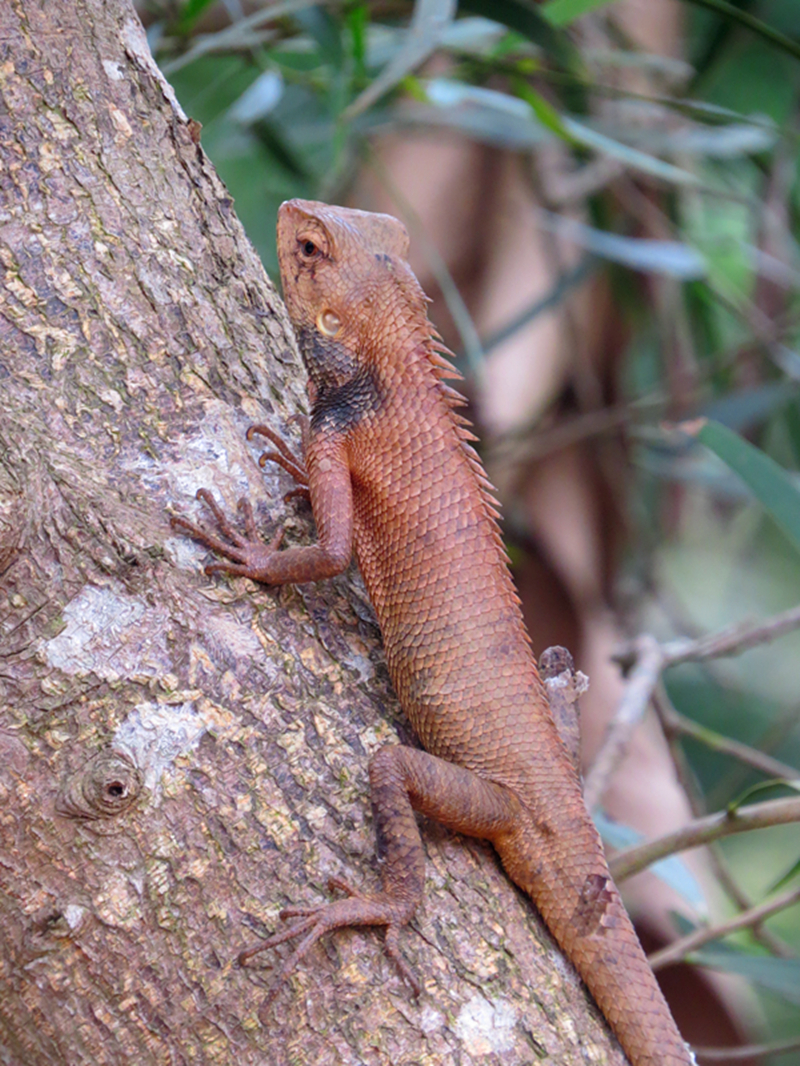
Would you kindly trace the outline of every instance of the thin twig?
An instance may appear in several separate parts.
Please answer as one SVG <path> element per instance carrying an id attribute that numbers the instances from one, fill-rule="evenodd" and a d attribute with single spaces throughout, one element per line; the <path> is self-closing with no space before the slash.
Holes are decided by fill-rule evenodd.
<path id="1" fill-rule="evenodd" d="M 687 796 L 693 816 L 697 819 L 707 814 L 706 800 L 698 786 L 676 732 L 671 729 L 671 722 L 679 716 L 666 691 L 664 684 L 660 682 L 653 694 L 652 704 L 660 720 L 665 733 L 678 780 Z M 707 853 L 712 873 L 731 902 L 741 911 L 749 910 L 754 906 L 753 902 L 736 881 L 718 842 L 708 845 Z M 752 936 L 775 956 L 786 958 L 795 956 L 793 950 L 765 926 L 757 924 L 752 929 Z"/>
<path id="2" fill-rule="evenodd" d="M 769 725 L 753 743 L 762 754 L 768 755 L 781 744 L 800 722 L 800 706 L 795 705 L 772 719 Z M 748 775 L 748 768 L 745 764 L 730 768 L 726 774 L 719 777 L 709 793 L 708 799 L 711 809 L 716 809 L 722 806 L 730 796 L 739 793 L 745 785 Z M 777 775 L 800 777 L 800 770 L 795 770 L 793 775 Z"/>
<path id="3" fill-rule="evenodd" d="M 800 1036 L 788 1040 L 762 1044 L 744 1045 L 737 1047 L 719 1047 L 715 1048 L 691 1047 L 696 1058 L 708 1061 L 725 1061 L 741 1059 L 761 1059 L 769 1056 L 782 1054 L 800 1048 Z"/>
<path id="4" fill-rule="evenodd" d="M 504 463 L 520 464 L 534 460 L 592 438 L 607 435 L 626 426 L 640 417 L 643 412 L 651 417 L 658 417 L 658 411 L 665 409 L 666 401 L 662 393 L 654 393 L 635 402 L 614 406 L 591 409 L 551 427 L 523 433 L 517 431 L 499 437 L 492 443 L 491 462 L 495 464 Z M 493 337 L 484 343 L 485 350 L 489 350 L 494 341 Z"/>
<path id="5" fill-rule="evenodd" d="M 725 922 L 713 927 L 698 929 L 650 955 L 648 959 L 653 970 L 681 961 L 687 957 L 691 952 L 709 942 L 720 939 L 737 930 L 757 926 L 768 917 L 795 904 L 800 902 L 800 885 L 771 900 L 746 910 Z"/>
<path id="6" fill-rule="evenodd" d="M 664 729 L 677 734 L 690 736 L 714 751 L 731 756 L 768 776 L 791 779 L 800 778 L 800 769 L 784 763 L 748 745 L 700 725 L 681 714 L 669 702 L 668 706 L 661 705 L 659 709 Z"/>
<path id="7" fill-rule="evenodd" d="M 587 255 L 572 269 L 563 273 L 557 278 L 552 287 L 544 296 L 538 297 L 531 305 L 486 338 L 483 342 L 483 349 L 485 354 L 489 353 L 541 314 L 559 305 L 567 293 L 589 277 L 595 265 L 592 255 Z"/>
<path id="8" fill-rule="evenodd" d="M 800 606 L 796 606 L 759 622 L 742 622 L 715 633 L 696 639 L 683 638 L 666 643 L 661 648 L 665 667 L 687 662 L 692 662 L 738 654 L 751 648 L 774 640 L 787 633 L 800 628 Z M 633 641 L 619 649 L 612 658 L 624 668 L 630 668 L 637 660 L 637 642 Z"/>
<path id="9" fill-rule="evenodd" d="M 627 752 L 631 736 L 647 709 L 653 690 L 658 682 L 664 661 L 661 647 L 652 635 L 644 634 L 634 642 L 636 650 L 636 665 L 630 675 L 626 689 L 609 727 L 602 746 L 587 775 L 584 789 L 586 805 L 591 810 L 599 803 L 614 772 Z"/>
<path id="10" fill-rule="evenodd" d="M 253 41 L 248 41 L 248 35 L 265 23 L 293 14 L 316 3 L 318 0 L 285 0 L 263 8 L 217 32 L 199 37 L 190 49 L 176 58 L 161 64 L 164 74 L 169 76 L 203 55 L 214 52 L 232 49 L 245 43 L 252 45 Z"/>
<path id="11" fill-rule="evenodd" d="M 772 641 L 783 635 L 800 627 L 800 605 L 757 623 L 748 622 L 740 623 L 725 629 L 716 634 L 709 635 L 696 640 L 677 640 L 664 645 L 665 665 L 670 666 L 685 662 L 735 655 L 755 646 Z"/>
<path id="12" fill-rule="evenodd" d="M 645 869 L 658 860 L 679 852 L 700 846 L 733 834 L 780 824 L 788 824 L 800 821 L 800 797 L 792 797 L 743 806 L 731 811 L 718 812 L 695 820 L 678 830 L 649 842 L 624 849 L 612 858 L 609 864 L 614 881 L 619 882 Z"/>

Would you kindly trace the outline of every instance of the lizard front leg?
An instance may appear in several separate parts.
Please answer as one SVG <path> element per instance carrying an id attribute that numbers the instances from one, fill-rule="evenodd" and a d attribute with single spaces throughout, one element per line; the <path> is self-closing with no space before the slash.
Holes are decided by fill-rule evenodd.
<path id="1" fill-rule="evenodd" d="M 282 539 L 282 530 L 266 543 L 258 536 L 251 506 L 248 501 L 239 501 L 245 522 L 245 531 L 243 535 L 233 527 L 207 490 L 201 489 L 197 494 L 211 509 L 222 537 L 180 516 L 171 516 L 172 528 L 181 529 L 230 561 L 210 563 L 205 569 L 206 574 L 220 572 L 247 577 L 268 584 L 303 583 L 334 576 L 346 569 L 352 555 L 353 531 L 352 487 L 346 444 L 343 435 L 333 432 L 313 434 L 308 446 L 305 471 L 297 465 L 297 470 L 306 480 L 318 534 L 318 542 L 314 545 L 278 550 Z M 296 460 L 286 458 L 291 454 L 282 443 L 280 460 L 285 469 Z M 253 427 L 254 431 L 262 433 L 266 427 Z M 274 443 L 278 439 L 269 430 L 269 437 Z M 266 453 L 271 458 L 277 453 Z"/>
<path id="2" fill-rule="evenodd" d="M 338 928 L 362 925 L 386 927 L 385 949 L 416 994 L 420 992 L 420 984 L 399 950 L 399 932 L 411 919 L 422 898 L 424 883 L 424 851 L 414 811 L 420 811 L 458 832 L 495 842 L 517 830 L 521 806 L 515 794 L 504 787 L 485 780 L 473 772 L 416 749 L 400 746 L 384 747 L 371 761 L 369 772 L 378 854 L 382 862 L 382 892 L 373 894 L 361 893 L 338 879 L 329 880 L 329 887 L 345 890 L 350 898 L 315 907 L 290 907 L 281 912 L 281 919 L 300 918 L 289 928 L 240 953 L 239 962 L 245 965 L 255 954 L 301 936 L 302 940 L 276 973 L 266 1002 L 273 1000 L 282 983 L 321 936 Z"/>

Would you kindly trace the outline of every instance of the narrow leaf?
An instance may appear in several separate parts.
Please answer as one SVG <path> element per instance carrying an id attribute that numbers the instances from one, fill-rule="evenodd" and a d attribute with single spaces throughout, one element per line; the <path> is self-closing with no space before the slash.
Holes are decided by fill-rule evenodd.
<path id="1" fill-rule="evenodd" d="M 649 870 L 680 895 L 695 912 L 705 916 L 707 912 L 707 904 L 700 885 L 682 858 L 674 854 L 653 864 Z M 592 817 L 604 841 L 616 849 L 621 849 L 640 842 L 644 839 L 641 833 L 629 826 L 616 822 L 601 811 L 595 810 Z"/>
<path id="2" fill-rule="evenodd" d="M 530 40 L 567 67 L 578 60 L 566 36 L 541 14 L 541 8 L 532 0 L 460 0 L 459 9 L 472 12 L 502 24 Z"/>
<path id="3" fill-rule="evenodd" d="M 256 79 L 231 107 L 228 112 L 228 118 L 242 125 L 248 125 L 263 117 L 274 109 L 280 100 L 283 92 L 283 79 L 278 71 L 268 70 L 260 74 Z"/>
<path id="4" fill-rule="evenodd" d="M 779 135 L 777 128 L 763 121 L 731 123 L 715 127 L 693 122 L 674 128 L 620 129 L 616 136 L 627 144 L 635 145 L 638 149 L 657 154 L 702 156 L 720 159 L 735 158 L 767 151 L 774 147 Z"/>
<path id="5" fill-rule="evenodd" d="M 699 413 L 709 419 L 713 419 L 736 431 L 741 432 L 763 422 L 776 411 L 784 408 L 799 396 L 797 382 L 783 380 L 729 393 L 702 405 Z"/>
<path id="6" fill-rule="evenodd" d="M 687 245 L 678 242 L 630 237 L 614 234 L 591 227 L 572 219 L 542 211 L 539 216 L 545 226 L 598 256 L 621 264 L 636 270 L 689 280 L 704 277 L 708 271 L 705 262 L 699 252 Z"/>
<path id="7" fill-rule="evenodd" d="M 550 133 L 536 120 L 529 106 L 524 101 L 505 93 L 444 78 L 430 79 L 425 88 L 426 99 L 435 107 L 406 106 L 398 116 L 403 121 L 418 122 L 425 125 L 441 125 L 456 129 L 486 143 L 521 149 L 531 147 L 550 137 Z"/>
<path id="8" fill-rule="evenodd" d="M 697 6 L 704 7 L 744 26 L 794 57 L 800 60 L 800 45 L 771 26 L 726 0 L 688 0 Z"/>
<path id="9" fill-rule="evenodd" d="M 647 173 L 673 184 L 686 185 L 697 185 L 701 182 L 696 176 L 688 171 L 643 152 L 623 144 L 565 115 L 561 120 L 565 129 L 572 139 L 587 147 L 619 160 L 632 169 Z"/>
<path id="10" fill-rule="evenodd" d="M 787 886 L 793 880 L 800 875 L 800 859 L 798 859 L 790 868 L 787 872 L 780 877 L 769 889 L 769 895 Z"/>
<path id="11" fill-rule="evenodd" d="M 691 954 L 690 961 L 715 969 L 738 974 L 780 995 L 791 1003 L 800 1004 L 800 959 L 775 958 L 767 956 L 750 955 L 722 945 L 715 945 L 705 947 Z"/>
<path id="12" fill-rule="evenodd" d="M 703 420 L 681 426 L 712 451 L 735 473 L 741 478 L 761 504 L 796 547 L 800 551 L 800 493 L 788 473 L 766 454 L 718 422 Z"/>
<path id="13" fill-rule="evenodd" d="M 178 22 L 178 32 L 188 34 L 191 30 L 194 24 L 203 12 L 215 0 L 187 0 L 187 2 L 181 10 Z"/>
<path id="14" fill-rule="evenodd" d="M 582 142 L 574 138 L 567 129 L 558 111 L 542 96 L 526 84 L 523 80 L 519 79 L 515 85 L 518 95 L 529 104 L 539 122 L 562 140 L 573 145 L 580 146 Z"/>
<path id="15" fill-rule="evenodd" d="M 409 28 L 401 49 L 372 83 L 349 106 L 342 115 L 349 120 L 362 113 L 385 94 L 399 84 L 403 78 L 428 58 L 440 45 L 443 33 L 456 16 L 457 0 L 416 0 Z"/>
<path id="16" fill-rule="evenodd" d="M 733 815 L 739 807 L 750 801 L 754 796 L 781 788 L 800 793 L 800 778 L 796 780 L 791 780 L 784 778 L 774 778 L 769 780 L 759 782 L 744 790 L 734 799 L 728 803 L 727 808 L 728 813 Z"/>

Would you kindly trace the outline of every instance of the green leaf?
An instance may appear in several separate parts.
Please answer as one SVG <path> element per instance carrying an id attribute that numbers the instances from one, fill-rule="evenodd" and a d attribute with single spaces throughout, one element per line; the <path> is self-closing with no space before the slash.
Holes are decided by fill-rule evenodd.
<path id="1" fill-rule="evenodd" d="M 767 956 L 750 955 L 724 945 L 705 946 L 688 957 L 694 963 L 715 969 L 738 974 L 780 995 L 791 1003 L 800 1004 L 800 959 L 774 958 Z"/>
<path id="2" fill-rule="evenodd" d="M 782 380 L 767 383 L 729 393 L 713 399 L 702 405 L 698 413 L 709 419 L 713 419 L 734 430 L 741 432 L 762 423 L 777 411 L 794 406 L 791 402 L 797 398 L 799 386 L 797 382 Z"/>
<path id="3" fill-rule="evenodd" d="M 766 781 L 759 782 L 741 792 L 737 797 L 728 803 L 727 808 L 728 813 L 735 814 L 736 810 L 755 796 L 765 792 L 773 791 L 778 788 L 783 788 L 800 793 L 800 778 L 796 780 L 789 780 L 785 778 L 774 778 Z"/>
<path id="4" fill-rule="evenodd" d="M 443 78 L 434 78 L 425 85 L 426 98 L 434 107 L 417 109 L 404 109 L 403 121 L 417 121 L 424 125 L 444 125 L 486 142 L 516 149 L 526 149 L 549 138 L 549 133 L 535 118 L 526 102 L 502 92 Z"/>
<path id="5" fill-rule="evenodd" d="M 516 79 L 514 86 L 517 95 L 528 103 L 541 125 L 548 129 L 561 139 L 575 147 L 582 147 L 582 142 L 573 136 L 567 128 L 558 111 L 543 97 L 521 79 Z"/>
<path id="6" fill-rule="evenodd" d="M 624 144 L 568 116 L 562 116 L 562 124 L 568 135 L 583 146 L 610 156 L 619 160 L 632 169 L 648 173 L 667 182 L 683 185 L 696 185 L 701 184 L 700 180 L 691 172 Z"/>
<path id="7" fill-rule="evenodd" d="M 232 121 L 244 125 L 249 125 L 261 119 L 275 109 L 279 102 L 283 93 L 284 85 L 283 80 L 279 72 L 273 69 L 268 69 L 258 76 L 254 82 L 247 88 L 228 110 L 228 118 Z"/>
<path id="8" fill-rule="evenodd" d="M 674 910 L 669 910 L 670 918 L 678 933 L 682 937 L 687 936 L 695 931 L 700 927 L 697 923 L 690 920 L 686 915 Z"/>
<path id="9" fill-rule="evenodd" d="M 728 19 L 739 23 L 795 58 L 800 59 L 800 44 L 794 41 L 776 29 L 726 0 L 688 0 L 693 4 L 713 11 Z"/>
<path id="10" fill-rule="evenodd" d="M 718 422 L 704 420 L 690 427 L 684 423 L 683 428 L 718 456 L 746 485 L 798 550 L 800 550 L 800 493 L 788 473 L 766 454 Z"/>
<path id="11" fill-rule="evenodd" d="M 166 62 L 161 63 L 162 72 L 171 79 L 173 73 L 193 63 L 202 57 L 213 52 L 221 53 L 229 47 L 239 51 L 244 46 L 255 47 L 263 43 L 267 35 L 263 28 L 268 23 L 288 15 L 294 15 L 298 12 L 315 4 L 318 0 L 277 0 L 273 4 L 233 23 L 217 33 L 203 35 L 184 53 Z"/>
<path id="12" fill-rule="evenodd" d="M 213 0 L 187 0 L 180 13 L 177 27 L 178 33 L 188 34 L 191 30 L 197 20 L 206 8 L 215 1 Z"/>
<path id="13" fill-rule="evenodd" d="M 316 6 L 298 12 L 295 16 L 296 21 L 308 35 L 317 45 L 321 59 L 337 71 L 341 68 L 344 58 L 344 53 L 339 25 L 324 7 Z"/>
<path id="14" fill-rule="evenodd" d="M 798 859 L 789 869 L 786 873 L 781 876 L 768 890 L 769 895 L 785 887 L 800 874 L 800 859 Z"/>
<path id="15" fill-rule="evenodd" d="M 540 7 L 542 17 L 556 27 L 562 27 L 568 25 L 583 14 L 609 3 L 611 0 L 551 0 Z"/>
<path id="16" fill-rule="evenodd" d="M 567 53 L 571 52 L 571 46 L 564 35 L 552 24 L 541 15 L 541 8 L 530 0 L 460 0 L 459 10 L 469 11 L 502 24 L 525 37 L 562 61 L 567 58 Z"/>
<path id="17" fill-rule="evenodd" d="M 538 220 L 543 227 L 555 232 L 597 256 L 619 263 L 635 270 L 688 280 L 704 277 L 707 272 L 705 261 L 697 250 L 681 242 L 629 237 L 600 230 L 564 216 L 542 211 Z"/>
<path id="18" fill-rule="evenodd" d="M 345 11 L 345 22 L 350 33 L 352 46 L 352 53 L 357 77 L 366 79 L 367 32 L 369 21 L 369 10 L 366 3 L 360 3 Z"/>

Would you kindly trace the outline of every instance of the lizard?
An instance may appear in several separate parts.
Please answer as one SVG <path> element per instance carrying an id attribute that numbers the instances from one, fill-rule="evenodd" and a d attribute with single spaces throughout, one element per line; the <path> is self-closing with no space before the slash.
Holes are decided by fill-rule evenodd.
<path id="1" fill-rule="evenodd" d="M 239 955 L 242 965 L 259 951 L 299 938 L 299 942 L 275 975 L 271 996 L 317 940 L 334 929 L 356 925 L 384 926 L 386 950 L 417 994 L 420 985 L 399 950 L 399 936 L 422 900 L 425 856 L 414 811 L 422 812 L 458 832 L 491 841 L 511 879 L 529 895 L 555 939 L 581 975 L 633 1066 L 687 1066 L 694 1061 L 669 1011 L 608 868 L 599 836 L 584 802 L 577 760 L 558 732 L 536 664 L 500 534 L 498 503 L 476 450 L 470 424 L 459 411 L 466 401 L 445 380 L 460 378 L 426 312 L 426 296 L 407 262 L 409 239 L 404 226 L 391 216 L 293 199 L 279 207 L 277 238 L 283 295 L 307 371 L 312 414 L 303 427 L 303 459 L 297 458 L 269 426 L 251 426 L 247 436 L 262 435 L 276 446 L 259 461 L 275 460 L 293 476 L 312 506 L 317 543 L 281 549 L 281 532 L 267 542 L 259 539 L 250 502 L 240 501 L 246 531 L 240 533 L 205 488 L 197 492 L 214 514 L 218 533 L 175 515 L 172 524 L 223 556 L 205 571 L 241 575 L 271 585 L 317 581 L 341 573 L 355 555 L 382 632 L 388 670 L 402 707 L 424 749 L 386 745 L 370 760 L 369 777 L 381 871 L 381 891 L 366 894 L 337 879 L 329 884 L 346 896 L 318 907 L 289 907 L 280 914 L 294 923 Z"/>

